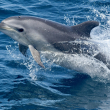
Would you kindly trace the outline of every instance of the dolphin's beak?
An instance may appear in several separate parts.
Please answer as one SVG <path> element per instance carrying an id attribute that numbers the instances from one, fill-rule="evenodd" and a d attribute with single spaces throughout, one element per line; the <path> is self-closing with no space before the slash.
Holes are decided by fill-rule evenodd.
<path id="1" fill-rule="evenodd" d="M 0 25 L 0 31 L 4 30 L 13 31 L 14 29 L 10 27 L 6 24 L 3 22 L 1 22 Z"/>
<path id="2" fill-rule="evenodd" d="M 0 30 L 5 28 L 5 24 L 6 23 L 2 22 L 0 24 Z"/>

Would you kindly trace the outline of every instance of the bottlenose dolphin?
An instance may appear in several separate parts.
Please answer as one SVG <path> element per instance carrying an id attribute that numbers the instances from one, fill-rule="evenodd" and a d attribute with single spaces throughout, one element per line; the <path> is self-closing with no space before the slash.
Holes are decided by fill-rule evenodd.
<path id="1" fill-rule="evenodd" d="M 84 43 L 89 41 L 90 38 L 91 40 L 90 34 L 91 30 L 95 27 L 99 25 L 99 22 L 95 21 L 87 21 L 83 23 L 79 24 L 75 26 L 68 26 L 45 19 L 28 16 L 12 16 L 14 17 L 10 17 L 4 20 L 0 23 L 0 31 L 4 33 L 9 36 L 15 40 L 19 42 L 19 49 L 22 54 L 26 56 L 26 52 L 28 48 L 29 48 L 32 55 L 34 59 L 41 67 L 45 68 L 41 60 L 39 51 L 49 51 L 60 52 L 70 54 L 86 54 L 94 56 L 94 58 L 95 58 L 107 64 L 105 56 L 101 53 L 100 52 L 96 52 L 98 49 L 96 43 Z"/>

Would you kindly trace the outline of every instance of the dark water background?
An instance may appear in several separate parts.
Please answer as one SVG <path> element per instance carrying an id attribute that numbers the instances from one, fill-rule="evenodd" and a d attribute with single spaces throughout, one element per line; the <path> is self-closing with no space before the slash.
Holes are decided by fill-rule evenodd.
<path id="1" fill-rule="evenodd" d="M 80 73 L 56 65 L 49 62 L 44 58 L 43 59 L 47 68 L 45 70 L 38 66 L 32 57 L 28 50 L 29 58 L 25 58 L 18 50 L 18 43 L 7 36 L 0 32 L 0 110 L 8 110 L 6 109 L 13 110 L 51 110 L 110 110 L 110 73 L 101 72 L 96 72 L 92 74 L 88 74 Z M 105 40 L 109 41 L 110 37 L 110 0 L 0 0 L 0 21 L 8 17 L 12 16 L 23 15 L 27 15 L 39 17 L 44 18 L 58 22 L 64 24 L 71 26 L 90 20 L 95 20 L 100 22 L 100 27 L 95 30 L 91 34 L 92 37 L 97 40 Z M 107 43 L 107 50 L 109 54 L 110 48 L 110 43 Z M 95 67 L 91 69 L 95 69 Z"/>

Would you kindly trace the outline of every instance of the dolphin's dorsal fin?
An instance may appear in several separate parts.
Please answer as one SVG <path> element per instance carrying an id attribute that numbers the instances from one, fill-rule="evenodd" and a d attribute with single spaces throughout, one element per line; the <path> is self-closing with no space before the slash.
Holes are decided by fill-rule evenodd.
<path id="1" fill-rule="evenodd" d="M 21 44 L 19 44 L 19 51 L 25 56 L 26 56 L 26 52 L 28 48 L 28 47 Z"/>
<path id="2" fill-rule="evenodd" d="M 45 67 L 41 61 L 39 52 L 31 45 L 28 46 L 32 55 L 34 59 L 41 67 L 45 68 Z"/>
<path id="3" fill-rule="evenodd" d="M 90 37 L 90 33 L 93 28 L 99 25 L 99 22 L 95 21 L 86 21 L 86 22 L 79 24 L 75 26 L 71 26 L 73 32 L 74 32 L 82 37 L 86 37 L 89 38 Z"/>

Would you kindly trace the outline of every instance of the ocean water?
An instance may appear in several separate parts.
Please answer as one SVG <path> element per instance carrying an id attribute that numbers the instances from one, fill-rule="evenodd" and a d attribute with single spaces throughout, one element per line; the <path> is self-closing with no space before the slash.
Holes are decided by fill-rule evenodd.
<path id="1" fill-rule="evenodd" d="M 110 70 L 102 63 L 94 60 L 89 57 L 87 58 L 79 56 L 75 57 L 75 59 L 71 57 L 67 58 L 68 56 L 64 59 L 71 62 L 76 61 L 76 63 L 79 67 L 80 72 L 62 67 L 49 60 L 45 59 L 43 52 L 42 55 L 42 60 L 47 69 L 39 67 L 32 57 L 28 49 L 28 58 L 25 58 L 19 51 L 18 47 L 18 43 L 6 35 L 0 32 L 0 110 L 60 110 L 110 110 Z M 36 0 L 38 1 L 32 0 L 0 0 L 0 21 L 1 21 L 8 17 L 13 16 L 26 15 L 38 17 L 55 21 L 69 26 L 76 25 L 85 21 L 94 20 L 99 22 L 100 26 L 92 30 L 91 35 L 92 39 L 99 42 L 102 42 L 101 49 L 104 52 L 109 56 L 110 50 L 110 1 L 108 0 L 48 0 Z"/>

